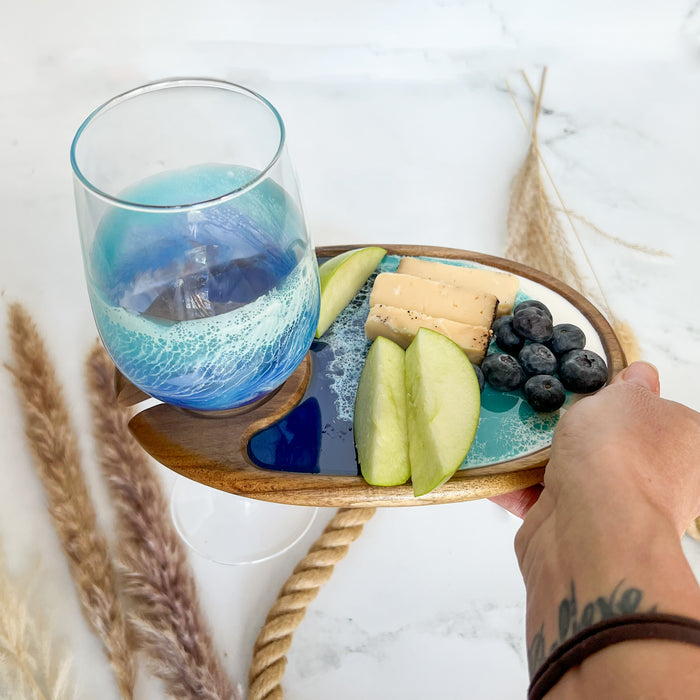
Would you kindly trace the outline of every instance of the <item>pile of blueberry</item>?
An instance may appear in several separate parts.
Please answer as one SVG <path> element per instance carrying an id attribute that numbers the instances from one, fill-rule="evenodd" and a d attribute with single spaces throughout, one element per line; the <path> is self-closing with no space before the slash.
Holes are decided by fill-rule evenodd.
<path id="1" fill-rule="evenodd" d="M 521 388 L 528 403 L 536 412 L 550 412 L 559 409 L 565 401 L 567 389 L 577 393 L 591 393 L 601 388 L 607 381 L 608 369 L 604 359 L 594 352 L 585 348 L 586 339 L 582 330 L 575 325 L 566 323 L 554 325 L 551 312 L 542 302 L 528 299 L 516 305 L 512 314 L 498 318 L 493 325 L 495 345 L 504 352 L 492 352 L 485 357 L 477 374 L 483 389 L 483 380 L 499 391 L 513 391 Z"/>

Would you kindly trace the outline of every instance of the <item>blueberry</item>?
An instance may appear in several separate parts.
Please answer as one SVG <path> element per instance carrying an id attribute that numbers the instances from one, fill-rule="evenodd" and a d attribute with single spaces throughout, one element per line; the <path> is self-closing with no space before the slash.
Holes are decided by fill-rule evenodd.
<path id="1" fill-rule="evenodd" d="M 513 317 L 513 328 L 518 335 L 524 339 L 540 343 L 544 343 L 552 337 L 553 327 L 552 319 L 548 312 L 536 306 L 530 306 L 524 309 L 518 309 Z"/>
<path id="2" fill-rule="evenodd" d="M 529 376 L 541 374 L 544 375 L 551 375 L 557 370 L 557 359 L 549 348 L 539 343 L 531 343 L 523 347 L 518 356 L 518 359 L 526 375 Z"/>
<path id="3" fill-rule="evenodd" d="M 574 349 L 566 353 L 560 358 L 558 374 L 565 388 L 578 393 L 591 393 L 599 389 L 606 383 L 608 376 L 608 369 L 604 359 L 591 350 L 581 349 Z"/>
<path id="4" fill-rule="evenodd" d="M 554 354 L 558 357 L 571 350 L 576 349 L 584 349 L 586 342 L 586 338 L 584 332 L 578 327 L 572 324 L 565 323 L 554 326 L 552 337 L 546 344 Z"/>
<path id="5" fill-rule="evenodd" d="M 500 326 L 504 324 L 512 321 L 512 315 L 503 315 L 496 318 L 492 324 L 491 328 L 494 334 L 495 334 Z"/>
<path id="6" fill-rule="evenodd" d="M 478 365 L 473 365 L 473 368 L 478 381 L 480 391 L 483 392 L 484 386 L 485 381 L 483 372 Z"/>
<path id="7" fill-rule="evenodd" d="M 526 400 L 535 412 L 551 412 L 560 408 L 563 404 L 566 397 L 566 393 L 563 385 L 556 377 L 545 374 L 530 377 L 526 382 L 523 389 Z"/>
<path id="8" fill-rule="evenodd" d="M 482 362 L 481 367 L 486 381 L 495 389 L 499 391 L 510 391 L 519 388 L 522 384 L 525 378 L 524 372 L 516 359 L 509 354 L 493 353 L 486 356 Z"/>
<path id="9" fill-rule="evenodd" d="M 510 354 L 517 355 L 524 343 L 523 339 L 516 333 L 513 327 L 513 317 L 509 315 L 498 318 L 498 325 L 494 329 L 496 345 L 505 352 Z"/>
<path id="10" fill-rule="evenodd" d="M 540 301 L 532 299 L 528 299 L 519 303 L 514 307 L 513 314 L 514 314 L 527 308 L 533 308 L 531 307 L 540 308 L 551 319 L 553 318 L 552 313 L 545 304 Z"/>

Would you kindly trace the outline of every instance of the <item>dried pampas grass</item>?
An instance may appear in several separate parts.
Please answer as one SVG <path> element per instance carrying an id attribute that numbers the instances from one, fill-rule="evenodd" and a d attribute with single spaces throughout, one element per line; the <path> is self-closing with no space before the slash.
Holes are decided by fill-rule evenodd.
<path id="1" fill-rule="evenodd" d="M 26 700 L 73 700 L 75 696 L 75 684 L 72 659 L 67 650 L 53 638 L 44 620 L 31 614 L 30 607 L 32 592 L 32 580 L 13 582 L 7 574 L 4 558 L 0 553 L 0 698 L 22 698 Z"/>
<path id="2" fill-rule="evenodd" d="M 556 212 L 545 192 L 541 174 L 537 127 L 546 73 L 545 71 L 536 99 L 530 148 L 522 165 L 514 177 L 507 220 L 508 240 L 505 252 L 506 257 L 546 272 L 579 290 L 583 287 L 583 281 L 575 264 L 568 245 L 567 239 Z"/>
<path id="3" fill-rule="evenodd" d="M 607 316 L 623 348 L 628 362 L 641 358 L 641 352 L 636 335 L 628 324 L 620 320 L 612 310 L 574 224 L 575 217 L 611 241 L 620 242 L 616 237 L 606 234 L 590 222 L 574 214 L 564 206 L 562 198 L 541 155 L 537 134 L 537 129 L 547 71 L 545 67 L 542 73 L 539 91 L 535 92 L 526 76 L 523 74 L 534 101 L 534 117 L 530 128 L 512 90 L 508 87 L 517 109 L 529 133 L 531 142 L 526 158 L 513 181 L 507 223 L 508 235 L 505 256 L 544 271 L 560 279 L 586 296 L 592 296 L 574 260 L 557 212 L 563 212 L 587 262 L 601 297 Z M 554 206 L 546 193 L 541 171 L 543 167 L 560 204 L 559 209 Z M 634 249 L 655 255 L 664 255 L 663 251 L 653 250 L 631 244 Z"/>
<path id="4" fill-rule="evenodd" d="M 537 137 L 537 127 L 547 70 L 543 68 L 539 91 L 535 92 L 526 75 L 522 74 L 534 100 L 534 116 L 531 130 L 510 86 L 508 90 L 529 133 L 531 142 L 526 158 L 513 181 L 507 222 L 508 236 L 505 256 L 549 273 L 567 283 L 585 295 L 590 296 L 581 275 L 577 269 L 557 214 L 561 212 L 565 215 L 587 261 L 602 297 L 608 319 L 623 349 L 628 363 L 641 359 L 643 355 L 636 334 L 630 325 L 616 316 L 611 307 L 575 227 L 575 218 L 599 235 L 615 243 L 654 257 L 670 257 L 665 251 L 624 241 L 603 231 L 585 218 L 572 212 L 564 206 L 563 200 L 542 158 Z M 561 207 L 555 208 L 545 192 L 541 171 L 542 165 L 556 194 Z M 700 542 L 700 517 L 687 530 L 688 535 Z"/>
<path id="5" fill-rule="evenodd" d="M 688 535 L 699 542 L 700 542 L 700 518 L 698 518 L 690 525 L 686 531 Z"/>
<path id="6" fill-rule="evenodd" d="M 57 535 L 66 556 L 84 616 L 100 639 L 115 673 L 122 697 L 128 699 L 133 697 L 136 668 L 130 649 L 125 620 L 116 590 L 115 577 L 105 539 L 98 525 L 96 515 L 81 468 L 77 436 L 72 429 L 62 390 L 41 339 L 31 318 L 21 305 L 15 303 L 9 307 L 9 330 L 15 365 L 11 368 L 21 400 L 27 436 L 34 455 L 37 471 L 44 487 L 48 508 Z"/>
<path id="7" fill-rule="evenodd" d="M 116 404 L 114 389 L 114 367 L 101 345 L 97 345 L 88 358 L 87 373 L 95 424 L 94 429 L 102 471 L 108 482 L 118 519 L 118 555 L 124 568 L 124 591 L 131 606 L 130 620 L 136 632 L 139 645 L 148 655 L 153 672 L 165 682 L 168 692 L 177 699 L 232 700 L 236 695 L 214 651 L 212 640 L 197 598 L 194 579 L 188 564 L 183 544 L 173 527 L 161 488 L 145 454 L 129 432 L 127 416 Z"/>

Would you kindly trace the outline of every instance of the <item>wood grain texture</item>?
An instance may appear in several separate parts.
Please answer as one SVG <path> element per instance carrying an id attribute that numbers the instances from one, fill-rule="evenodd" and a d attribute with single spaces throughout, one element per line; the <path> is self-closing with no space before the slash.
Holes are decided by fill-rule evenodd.
<path id="1" fill-rule="evenodd" d="M 157 460 L 182 476 L 224 491 L 261 500 L 300 505 L 340 507 L 411 506 L 472 500 L 496 495 L 530 486 L 541 481 L 549 455 L 549 448 L 491 466 L 459 471 L 443 486 L 424 496 L 415 499 L 410 484 L 394 487 L 372 487 L 362 477 L 277 472 L 257 468 L 247 456 L 247 442 L 254 433 L 285 415 L 300 401 L 309 379 L 310 362 L 308 357 L 277 393 L 264 403 L 246 412 L 225 413 L 215 417 L 199 415 L 165 404 L 154 406 L 136 414 L 128 425 L 141 446 Z M 513 273 L 548 287 L 579 309 L 598 333 L 606 356 L 610 379 L 626 366 L 624 352 L 610 325 L 598 310 L 583 296 L 560 281 L 540 271 L 509 260 L 483 254 L 450 248 L 383 244 L 389 254 L 414 256 L 418 255 L 475 262 Z M 118 373 L 115 385 L 120 403 L 132 406 L 139 398 L 138 390 Z M 318 257 L 331 257 L 356 246 L 317 247 Z"/>

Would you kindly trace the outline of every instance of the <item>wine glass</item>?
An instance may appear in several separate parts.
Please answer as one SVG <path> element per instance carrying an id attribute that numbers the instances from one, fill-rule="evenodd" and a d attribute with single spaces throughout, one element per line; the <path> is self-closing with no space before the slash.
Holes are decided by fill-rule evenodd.
<path id="1" fill-rule="evenodd" d="M 298 189 L 285 144 L 285 126 L 278 112 L 265 98 L 241 86 L 212 79 L 172 79 L 144 85 L 110 100 L 91 113 L 76 133 L 71 149 L 76 207 L 88 291 L 96 325 L 106 349 L 122 374 L 147 395 L 185 410 L 214 416 L 258 406 L 290 376 L 308 352 L 317 324 L 320 301 L 319 279 L 314 249 L 307 232 Z M 262 503 L 219 492 L 178 477 L 173 504 L 174 523 L 187 542 L 211 560 L 232 563 L 257 561 L 289 547 L 307 530 L 316 510 Z M 279 533 L 279 542 L 258 542 L 251 551 L 252 535 L 262 538 L 261 522 L 268 527 L 267 540 Z M 236 539 L 246 540 L 244 551 L 236 550 Z"/>

